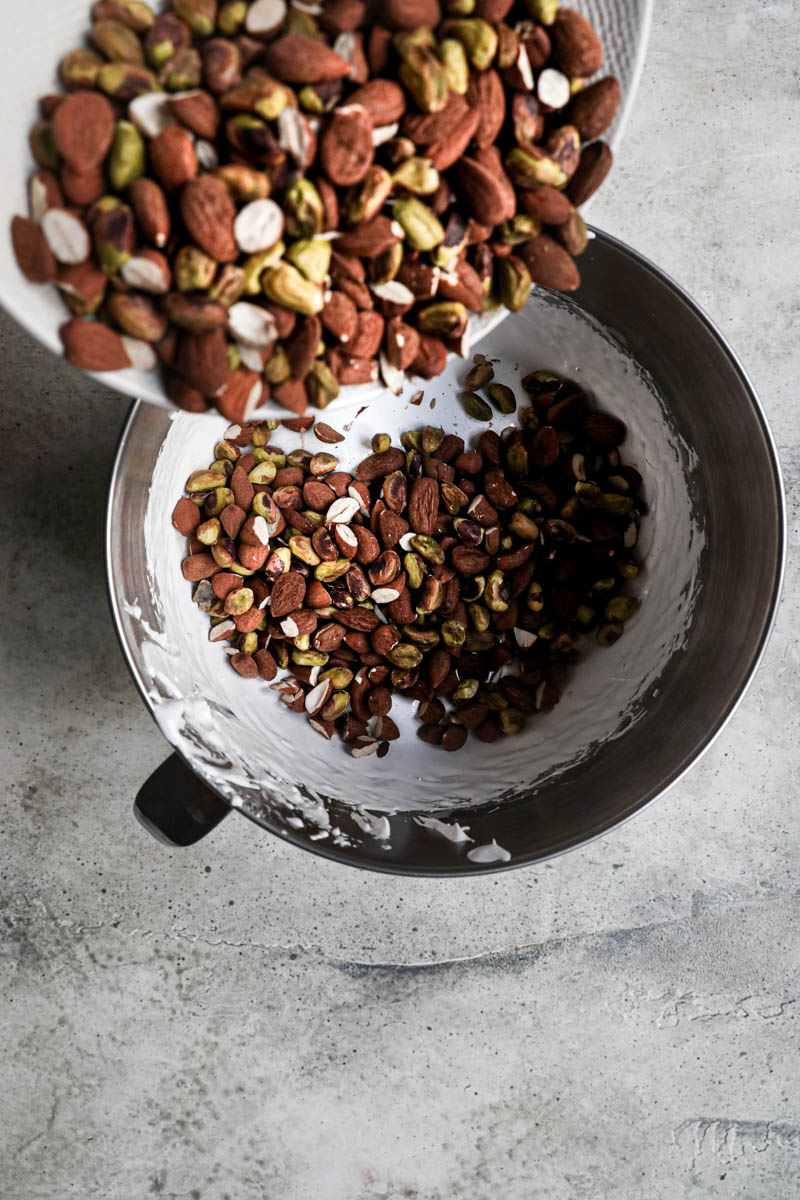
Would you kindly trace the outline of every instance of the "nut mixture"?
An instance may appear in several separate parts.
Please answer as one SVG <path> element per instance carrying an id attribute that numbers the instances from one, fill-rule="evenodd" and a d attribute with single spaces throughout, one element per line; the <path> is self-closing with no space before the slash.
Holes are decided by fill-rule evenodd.
<path id="1" fill-rule="evenodd" d="M 603 46 L 585 17 L 553 0 L 443 0 L 330 0 L 324 3 L 277 0 L 176 0 L 159 16 L 142 0 L 96 0 L 88 47 L 71 50 L 59 64 L 66 95 L 46 94 L 29 141 L 39 168 L 30 181 L 30 217 L 14 217 L 11 234 L 19 265 L 30 281 L 56 283 L 72 315 L 60 332 L 69 361 L 88 370 L 162 367 L 168 397 L 191 412 L 215 405 L 230 421 L 245 421 L 270 397 L 294 413 L 327 406 L 343 385 L 382 379 L 397 391 L 408 372 L 429 379 L 443 371 L 448 350 L 465 352 L 470 314 L 504 305 L 514 312 L 525 304 L 532 283 L 571 291 L 580 281 L 574 258 L 586 247 L 586 227 L 577 209 L 599 186 L 611 165 L 611 151 L 601 139 L 619 105 L 619 82 L 611 76 L 585 84 L 602 66 Z"/>
<path id="2" fill-rule="evenodd" d="M 400 731 L 390 715 L 397 692 L 418 702 L 419 738 L 450 751 L 462 748 L 471 730 L 484 743 L 521 732 L 528 718 L 557 705 L 566 671 L 578 658 L 577 640 L 590 630 L 602 647 L 618 640 L 638 601 L 624 590 L 639 570 L 635 552 L 641 518 L 646 512 L 640 473 L 619 456 L 626 428 L 618 418 L 592 409 L 579 386 L 538 371 L 521 381 L 531 401 L 501 435 L 487 428 L 469 449 L 462 438 L 431 426 L 406 431 L 395 446 L 389 433 L 374 435 L 371 454 L 349 474 L 330 450 L 297 448 L 287 454 L 269 441 L 277 422 L 230 426 L 209 468 L 192 471 L 171 522 L 189 541 L 182 574 L 196 585 L 193 599 L 210 617 L 209 639 L 224 646 L 240 676 L 267 680 L 293 712 L 305 713 L 312 727 L 328 740 L 338 733 L 352 755 L 385 754 Z M 461 400 L 472 415 L 517 412 L 514 390 L 494 380 L 492 363 L 476 354 Z M 324 446 L 344 440 L 329 425 L 317 424 L 313 433 Z M 312 428 L 311 416 L 282 422 L 295 432 Z"/>

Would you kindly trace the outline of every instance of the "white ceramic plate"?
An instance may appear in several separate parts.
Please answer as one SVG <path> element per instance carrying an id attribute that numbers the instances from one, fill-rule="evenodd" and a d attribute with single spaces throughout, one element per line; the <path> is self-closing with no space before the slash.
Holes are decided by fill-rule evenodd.
<path id="1" fill-rule="evenodd" d="M 0 151 L 6 166 L 5 184 L 0 199 L 0 227 L 7 231 L 14 213 L 28 215 L 27 183 L 34 167 L 27 143 L 27 134 L 38 117 L 38 97 L 59 89 L 56 70 L 60 58 L 70 49 L 83 44 L 90 17 L 90 0 L 28 0 L 16 8 L 13 20 L 7 22 L 1 55 L 4 92 L 3 122 L 0 128 Z M 613 147 L 617 147 L 638 86 L 649 30 L 652 0 L 576 0 L 576 6 L 592 21 L 604 44 L 606 60 L 602 73 L 615 73 L 621 80 L 623 104 L 608 136 Z M 30 284 L 19 271 L 7 232 L 0 239 L 0 301 L 17 320 L 48 348 L 61 355 L 58 331 L 66 316 L 64 307 L 55 287 Z M 126 370 L 96 376 L 104 383 L 121 392 L 172 408 L 164 393 L 158 370 L 150 372 Z M 371 400 L 384 390 L 380 383 L 345 388 L 327 412 Z M 483 336 L 508 314 L 504 310 L 474 320 L 473 341 Z M 285 411 L 273 403 L 260 410 L 265 414 L 285 415 Z"/>

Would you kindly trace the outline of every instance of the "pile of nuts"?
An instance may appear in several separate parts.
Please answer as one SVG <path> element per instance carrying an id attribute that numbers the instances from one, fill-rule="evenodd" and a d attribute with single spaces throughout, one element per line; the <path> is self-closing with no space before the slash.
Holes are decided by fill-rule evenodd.
<path id="1" fill-rule="evenodd" d="M 419 738 L 432 745 L 459 750 L 472 730 L 484 743 L 521 732 L 528 718 L 557 704 L 565 674 L 578 657 L 577 638 L 592 629 L 600 646 L 614 643 L 638 603 L 624 588 L 640 571 L 635 555 L 640 518 L 646 511 L 639 472 L 619 457 L 626 426 L 614 416 L 591 409 L 584 390 L 543 371 L 522 380 L 531 402 L 501 435 L 487 428 L 469 449 L 462 438 L 430 426 L 405 432 L 396 447 L 388 433 L 375 435 L 371 454 L 349 474 L 329 450 L 296 449 L 286 453 L 269 442 L 275 422 L 229 427 L 209 468 L 192 472 L 171 521 L 189 541 L 182 574 L 196 585 L 193 599 L 210 617 L 209 640 L 223 644 L 240 676 L 268 680 L 283 701 L 328 740 L 338 733 L 354 756 L 385 754 L 400 731 L 390 715 L 396 692 L 418 702 Z M 461 399 L 468 413 L 493 404 L 502 414 L 517 411 L 513 389 L 494 381 L 492 364 L 477 354 Z M 330 445 L 344 439 L 330 425 L 318 423 L 312 429 L 319 442 Z M 310 430 L 313 417 L 283 421 L 294 430 Z"/>
<path id="2" fill-rule="evenodd" d="M 611 165 L 611 150 L 600 139 L 619 106 L 619 82 L 611 76 L 585 84 L 602 67 L 603 47 L 586 18 L 552 0 L 442 0 L 343 0 L 225 0 L 173 0 L 171 9 L 157 16 L 143 0 L 95 0 L 89 47 L 72 50 L 59 65 L 66 94 L 47 94 L 29 141 L 39 166 L 30 184 L 30 217 L 14 217 L 11 234 L 20 268 L 35 283 L 55 282 L 73 316 L 60 330 L 68 359 L 86 370 L 162 367 L 168 397 L 191 412 L 215 405 L 230 421 L 246 421 L 270 397 L 294 413 L 326 406 L 344 385 L 382 379 L 398 392 L 408 372 L 429 379 L 444 370 L 448 351 L 465 352 L 471 314 L 503 306 L 518 311 L 533 284 L 570 291 L 580 283 L 573 257 L 584 249 L 588 233 L 577 208 L 597 189 Z"/>

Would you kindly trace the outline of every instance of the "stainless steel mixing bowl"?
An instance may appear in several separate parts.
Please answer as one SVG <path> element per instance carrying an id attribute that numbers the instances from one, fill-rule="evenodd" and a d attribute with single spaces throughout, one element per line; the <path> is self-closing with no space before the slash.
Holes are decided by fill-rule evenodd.
<path id="1" fill-rule="evenodd" d="M 513 800 L 469 810 L 465 815 L 475 846 L 496 841 L 510 853 L 509 862 L 474 863 L 444 839 L 432 837 L 407 812 L 390 816 L 391 837 L 380 843 L 366 834 L 348 805 L 334 799 L 330 804 L 331 822 L 346 834 L 343 844 L 313 839 L 273 810 L 250 810 L 247 815 L 299 847 L 353 865 L 397 873 L 449 875 L 515 867 L 547 858 L 599 836 L 636 813 L 675 783 L 714 739 L 737 706 L 763 652 L 779 596 L 784 557 L 785 515 L 778 459 L 764 414 L 742 367 L 717 330 L 680 287 L 655 266 L 610 236 L 597 232 L 581 261 L 582 285 L 575 298 L 585 312 L 603 324 L 650 376 L 669 410 L 675 427 L 696 456 L 691 482 L 692 502 L 701 515 L 706 540 L 690 627 L 681 648 L 669 659 L 641 717 L 625 732 L 599 746 L 591 756 L 560 774 L 544 787 L 521 787 Z M 141 640 L 125 610 L 125 600 L 138 595 L 142 621 L 158 627 L 158 613 L 148 593 L 143 529 L 151 475 L 171 419 L 167 410 L 135 402 L 122 435 L 110 489 L 107 520 L 107 567 L 111 605 L 125 658 L 151 712 Z M 137 814 L 159 836 L 179 845 L 196 841 L 230 811 L 229 805 L 174 754 L 144 786 L 137 799 Z M 480 348 L 491 354 L 491 339 Z"/>

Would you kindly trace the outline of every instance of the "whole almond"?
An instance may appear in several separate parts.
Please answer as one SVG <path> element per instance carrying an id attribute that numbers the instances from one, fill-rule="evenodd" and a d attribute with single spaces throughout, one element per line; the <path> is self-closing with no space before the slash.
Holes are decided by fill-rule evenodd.
<path id="1" fill-rule="evenodd" d="M 519 246 L 519 255 L 525 263 L 535 284 L 555 290 L 568 291 L 576 290 L 580 283 L 579 273 L 572 259 L 565 249 L 551 238 L 545 235 L 541 235 Z"/>
<path id="2" fill-rule="evenodd" d="M 274 619 L 285 616 L 291 612 L 302 607 L 306 593 L 306 581 L 301 575 L 294 571 L 287 571 L 275 580 L 271 594 L 270 613 Z"/>
<path id="3" fill-rule="evenodd" d="M 172 514 L 172 524 L 177 531 L 184 536 L 190 536 L 200 523 L 201 515 L 199 507 L 186 497 L 182 497 L 177 501 Z"/>
<path id="4" fill-rule="evenodd" d="M 614 76 L 608 76 L 587 87 L 575 95 L 567 110 L 566 117 L 578 130 L 583 141 L 589 141 L 602 135 L 614 119 L 620 100 L 620 81 Z"/>
<path id="5" fill-rule="evenodd" d="M 254 411 L 265 401 L 265 385 L 261 376 L 252 370 L 240 366 L 230 373 L 222 391 L 215 398 L 216 406 L 225 418 L 236 424 L 249 421 Z"/>
<path id="6" fill-rule="evenodd" d="M 320 441 L 326 444 L 334 444 L 344 440 L 344 435 L 327 424 L 323 422 L 317 422 L 314 428 L 315 437 Z"/>
<path id="7" fill-rule="evenodd" d="M 355 474 L 357 479 L 368 485 L 376 479 L 384 477 L 397 470 L 402 470 L 405 464 L 405 455 L 403 451 L 397 448 L 392 448 L 386 451 L 370 455 L 357 466 Z"/>
<path id="8" fill-rule="evenodd" d="M 611 167 L 613 160 L 613 155 L 609 146 L 601 141 L 594 141 L 583 148 L 577 169 L 567 185 L 566 191 L 569 199 L 575 207 L 579 207 L 599 188 Z"/>
<path id="9" fill-rule="evenodd" d="M 386 126 L 400 120 L 406 110 L 407 104 L 405 92 L 401 86 L 392 80 L 379 78 L 371 80 L 355 90 L 348 98 L 348 104 L 356 104 L 362 106 L 370 116 L 374 127 Z"/>
<path id="10" fill-rule="evenodd" d="M 469 108 L 465 97 L 451 90 L 444 107 L 437 112 L 423 113 L 416 110 L 408 113 L 403 120 L 401 128 L 403 134 L 419 145 L 423 146 L 449 139 Z"/>
<path id="11" fill-rule="evenodd" d="M 102 372 L 127 368 L 132 364 L 119 334 L 102 323 L 73 319 L 61 326 L 59 333 L 68 360 L 75 366 L 86 370 Z"/>
<path id="12" fill-rule="evenodd" d="M 549 30 L 555 55 L 563 71 L 570 77 L 588 77 L 598 71 L 603 61 L 603 51 L 601 43 L 593 27 L 582 15 L 573 9 L 559 7 L 555 20 Z"/>
<path id="13" fill-rule="evenodd" d="M 573 209 L 572 203 L 564 193 L 552 187 L 546 185 L 532 190 L 520 189 L 517 193 L 517 197 L 521 211 L 545 224 L 559 225 L 568 219 Z"/>
<path id="14" fill-rule="evenodd" d="M 173 371 L 167 371 L 165 381 L 165 388 L 168 398 L 177 406 L 185 411 L 196 412 L 204 412 L 209 410 L 209 403 L 200 391 L 192 387 L 179 375 Z"/>
<path id="15" fill-rule="evenodd" d="M 353 186 L 364 178 L 374 158 L 374 150 L 372 136 L 372 122 L 366 108 L 357 104 L 348 103 L 331 114 L 319 143 L 320 161 L 329 179 L 338 186 Z"/>
<path id="16" fill-rule="evenodd" d="M 481 311 L 483 304 L 483 291 L 480 278 L 474 268 L 465 259 L 457 261 L 451 272 L 442 272 L 440 279 L 437 295 L 443 299 L 462 303 L 469 309 L 473 311 Z"/>
<path id="17" fill-rule="evenodd" d="M 136 219 L 139 230 L 143 237 L 158 248 L 165 246 L 170 234 L 171 224 L 168 203 L 163 190 L 156 181 L 146 178 L 140 178 L 129 185 L 128 197 Z"/>
<path id="18" fill-rule="evenodd" d="M 369 360 L 377 354 L 383 337 L 384 329 L 384 319 L 380 314 L 370 311 L 363 311 L 358 314 L 357 329 L 352 341 L 348 346 L 353 355 L 360 358 Z"/>
<path id="19" fill-rule="evenodd" d="M 451 555 L 453 565 L 459 573 L 470 575 L 480 574 L 490 563 L 489 555 L 476 548 L 459 545 L 453 548 Z"/>
<path id="20" fill-rule="evenodd" d="M 170 109 L 179 122 L 200 137 L 212 140 L 216 137 L 220 122 L 220 114 L 218 106 L 210 94 L 200 89 L 196 89 L 171 96 L 169 101 Z"/>
<path id="21" fill-rule="evenodd" d="M 110 149 L 114 134 L 115 124 L 114 110 L 107 98 L 98 92 L 80 91 L 68 97 L 56 110 L 52 119 L 52 134 L 57 147 L 63 158 L 78 171 L 85 171 L 101 163 Z"/>
<path id="22" fill-rule="evenodd" d="M 270 43 L 264 52 L 267 68 L 282 81 L 291 84 L 318 84 L 345 78 L 350 74 L 350 63 L 320 40 L 298 33 L 289 33 Z"/>
<path id="23" fill-rule="evenodd" d="M 381 214 L 340 235 L 336 242 L 337 250 L 344 254 L 362 257 L 372 257 L 383 252 L 402 239 L 403 232 L 399 224 L 387 216 Z"/>
<path id="24" fill-rule="evenodd" d="M 351 299 L 341 291 L 332 291 L 325 302 L 320 315 L 322 323 L 325 329 L 342 342 L 351 343 L 355 337 L 358 327 L 358 312 L 355 305 Z M 377 352 L 378 345 L 372 352 Z"/>
<path id="25" fill-rule="evenodd" d="M 383 0 L 380 10 L 381 19 L 390 29 L 415 29 L 422 27 L 435 28 L 441 20 L 441 11 L 438 0 Z"/>
<path id="26" fill-rule="evenodd" d="M 69 163 L 64 162 L 59 173 L 59 177 L 66 199 L 72 204 L 83 207 L 94 203 L 105 192 L 105 174 L 101 163 L 84 170 L 78 170 Z"/>
<path id="27" fill-rule="evenodd" d="M 448 136 L 430 143 L 426 149 L 426 155 L 438 171 L 442 172 L 448 169 L 460 158 L 475 135 L 480 123 L 481 113 L 478 108 L 471 108 L 466 111 Z"/>
<path id="28" fill-rule="evenodd" d="M 361 607 L 355 607 L 348 610 L 343 610 L 337 613 L 337 620 L 349 629 L 370 633 L 381 623 L 377 613 L 370 609 Z"/>
<path id="29" fill-rule="evenodd" d="M 431 536 L 435 528 L 439 504 L 439 489 L 435 480 L 427 477 L 419 477 L 413 482 L 408 507 L 408 515 L 411 528 L 415 533 Z"/>
<path id="30" fill-rule="evenodd" d="M 308 397 L 305 385 L 301 380 L 289 379 L 272 389 L 272 398 L 279 404 L 293 412 L 304 413 L 308 404 Z"/>
<path id="31" fill-rule="evenodd" d="M 34 283 L 45 283 L 54 280 L 58 273 L 58 265 L 39 224 L 32 220 L 19 216 L 13 216 L 11 224 L 11 234 L 12 244 L 19 268 L 28 280 Z"/>
<path id="32" fill-rule="evenodd" d="M 183 560 L 181 567 L 184 578 L 188 581 L 194 582 L 214 576 L 221 569 L 210 553 L 194 553 Z"/>
<path id="33" fill-rule="evenodd" d="M 494 69 L 471 74 L 466 97 L 471 108 L 477 110 L 479 117 L 479 122 L 474 135 L 475 142 L 481 148 L 495 143 L 506 116 L 506 103 L 504 87 L 499 75 Z"/>
<path id="34" fill-rule="evenodd" d="M 149 142 L 149 155 L 152 168 L 167 192 L 174 192 L 197 175 L 198 167 L 195 149 L 189 134 L 178 125 L 170 125 Z"/>
<path id="35" fill-rule="evenodd" d="M 447 348 L 443 341 L 433 336 L 423 334 L 420 338 L 419 352 L 412 365 L 413 372 L 420 375 L 424 378 L 434 378 L 443 372 L 447 362 Z"/>
<path id="36" fill-rule="evenodd" d="M 456 165 L 456 172 L 460 189 L 464 197 L 468 213 L 478 222 L 491 226 L 513 217 L 516 211 L 516 196 L 512 185 L 497 156 L 496 164 L 492 166 L 479 161 L 477 157 L 463 157 Z"/>
<path id="37" fill-rule="evenodd" d="M 176 358 L 176 368 L 186 382 L 209 398 L 213 396 L 227 383 L 229 372 L 229 365 L 225 335 L 223 330 L 218 328 L 207 332 L 194 334 L 185 332 L 181 335 Z"/>
<path id="38" fill-rule="evenodd" d="M 238 252 L 234 235 L 235 205 L 223 183 L 214 176 L 205 175 L 188 182 L 181 193 L 180 202 L 181 215 L 189 233 L 196 243 L 208 254 L 219 262 L 231 262 L 236 259 Z"/>

